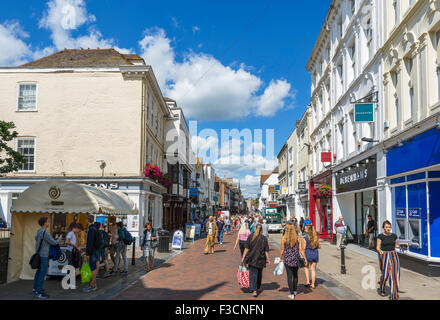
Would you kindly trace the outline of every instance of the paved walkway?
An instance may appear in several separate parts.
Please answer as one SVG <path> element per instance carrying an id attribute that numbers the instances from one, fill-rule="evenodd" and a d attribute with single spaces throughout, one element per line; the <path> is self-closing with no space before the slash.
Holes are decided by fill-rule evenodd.
<path id="1" fill-rule="evenodd" d="M 275 257 L 279 256 L 279 249 L 270 244 L 271 265 L 264 270 L 262 287 L 263 291 L 258 298 L 254 298 L 248 293 L 243 293 L 238 285 L 236 277 L 237 268 L 240 263 L 240 253 L 239 248 L 234 253 L 233 248 L 236 237 L 235 235 L 225 235 L 223 245 L 216 245 L 216 252 L 212 255 L 204 255 L 203 251 L 205 243 L 204 239 L 198 241 L 182 254 L 172 258 L 162 267 L 149 273 L 143 277 L 130 288 L 113 298 L 119 300 L 242 300 L 288 300 L 289 291 L 287 284 L 286 274 L 279 276 L 273 276 L 274 267 L 273 262 Z M 300 270 L 300 276 L 297 300 L 332 300 L 337 299 L 326 289 L 321 284 L 313 291 L 302 286 L 305 281 L 304 272 Z"/>

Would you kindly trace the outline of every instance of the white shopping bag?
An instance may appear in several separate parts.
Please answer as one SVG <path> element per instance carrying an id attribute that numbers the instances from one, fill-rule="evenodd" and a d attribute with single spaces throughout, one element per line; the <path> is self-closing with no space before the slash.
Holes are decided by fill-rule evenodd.
<path id="1" fill-rule="evenodd" d="M 279 276 L 281 276 L 284 272 L 284 263 L 282 262 L 280 262 L 277 266 L 274 271 L 274 275 Z"/>
<path id="2" fill-rule="evenodd" d="M 276 257 L 274 262 L 274 266 L 275 265 L 280 263 L 280 258 L 278 257 Z"/>

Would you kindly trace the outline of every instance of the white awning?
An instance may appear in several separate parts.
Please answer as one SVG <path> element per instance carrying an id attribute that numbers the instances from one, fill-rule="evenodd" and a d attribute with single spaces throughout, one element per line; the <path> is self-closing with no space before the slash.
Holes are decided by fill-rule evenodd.
<path id="1" fill-rule="evenodd" d="M 67 214 L 72 213 L 106 214 L 123 215 L 135 215 L 139 213 L 134 202 L 126 195 L 120 192 L 109 190 L 57 179 L 51 179 L 34 184 L 22 193 L 18 199 L 14 201 L 10 212 L 25 212 L 30 213 L 34 212 L 47 213 L 63 213 Z"/>

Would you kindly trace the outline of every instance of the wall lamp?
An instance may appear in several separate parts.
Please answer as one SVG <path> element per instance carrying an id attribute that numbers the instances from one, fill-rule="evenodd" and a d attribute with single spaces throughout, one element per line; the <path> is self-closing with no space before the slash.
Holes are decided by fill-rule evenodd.
<path id="1" fill-rule="evenodd" d="M 369 143 L 378 143 L 379 141 L 380 140 L 375 140 L 371 138 L 367 138 L 365 137 L 361 139 L 361 141 Z"/>
<path id="2" fill-rule="evenodd" d="M 401 140 L 398 140 L 397 146 L 400 148 L 404 146 L 404 145 Z"/>

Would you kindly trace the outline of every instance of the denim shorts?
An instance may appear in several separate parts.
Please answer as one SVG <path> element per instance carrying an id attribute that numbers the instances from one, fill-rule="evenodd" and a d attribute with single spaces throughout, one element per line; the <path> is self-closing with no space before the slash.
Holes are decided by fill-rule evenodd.
<path id="1" fill-rule="evenodd" d="M 99 255 L 97 250 L 95 253 L 90 256 L 90 259 L 89 264 L 92 271 L 96 270 L 97 266 L 97 264 L 99 261 Z"/>

